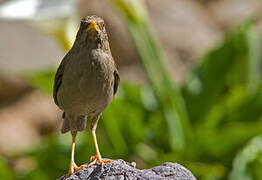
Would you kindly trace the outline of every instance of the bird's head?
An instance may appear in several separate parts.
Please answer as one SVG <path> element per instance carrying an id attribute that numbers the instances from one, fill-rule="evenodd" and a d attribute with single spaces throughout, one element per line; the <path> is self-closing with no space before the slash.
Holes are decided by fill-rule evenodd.
<path id="1" fill-rule="evenodd" d="M 90 47 L 95 47 L 93 48 L 99 47 L 103 49 L 104 47 L 105 49 L 109 48 L 108 39 L 107 32 L 106 34 L 105 24 L 103 19 L 97 16 L 87 16 L 81 20 L 80 28 L 77 35 L 77 40 L 79 40 L 86 45 Z"/>

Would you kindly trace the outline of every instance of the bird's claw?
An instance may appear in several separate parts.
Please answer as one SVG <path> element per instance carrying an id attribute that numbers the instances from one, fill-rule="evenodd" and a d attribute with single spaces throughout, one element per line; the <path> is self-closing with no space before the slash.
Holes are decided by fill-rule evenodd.
<path id="1" fill-rule="evenodd" d="M 79 166 L 76 166 L 72 167 L 74 168 L 74 171 L 76 171 L 80 170 L 84 168 L 85 168 L 89 167 L 86 165 L 82 165 L 78 167 Z"/>
<path id="2" fill-rule="evenodd" d="M 78 167 L 76 164 L 73 164 L 71 168 L 70 168 L 68 173 L 67 176 L 68 177 L 74 173 L 76 171 L 78 171 L 84 168 L 85 168 L 89 167 L 86 165 L 82 165 Z"/>
<path id="3" fill-rule="evenodd" d="M 95 156 L 91 156 L 90 159 L 91 162 L 88 164 L 88 167 L 90 167 L 96 164 L 97 164 L 97 161 L 102 167 L 104 164 L 105 163 L 110 163 L 113 161 L 109 160 L 105 160 L 100 157 L 102 156 L 96 155 Z"/>

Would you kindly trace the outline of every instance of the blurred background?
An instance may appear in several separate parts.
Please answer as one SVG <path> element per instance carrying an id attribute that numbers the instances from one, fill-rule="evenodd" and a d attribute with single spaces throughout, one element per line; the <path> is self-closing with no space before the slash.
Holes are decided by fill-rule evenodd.
<path id="1" fill-rule="evenodd" d="M 135 161 L 138 168 L 150 168 L 167 161 L 180 163 L 191 171 L 200 180 L 262 180 L 262 91 L 261 70 L 262 0 L 107 0 L 0 0 L 0 179 L 10 180 L 14 179 L 23 180 L 37 179 L 41 180 L 58 178 L 68 171 L 71 142 L 70 134 L 61 134 L 61 112 L 54 103 L 51 95 L 55 72 L 60 62 L 73 43 L 81 17 L 94 14 L 104 18 L 114 59 L 118 65 L 121 77 L 121 83 L 116 97 L 103 114 L 98 126 L 97 134 L 102 156 L 114 159 L 123 159 L 130 162 Z M 78 134 L 75 157 L 77 164 L 86 163 L 95 152 L 90 132 L 86 131 Z"/>

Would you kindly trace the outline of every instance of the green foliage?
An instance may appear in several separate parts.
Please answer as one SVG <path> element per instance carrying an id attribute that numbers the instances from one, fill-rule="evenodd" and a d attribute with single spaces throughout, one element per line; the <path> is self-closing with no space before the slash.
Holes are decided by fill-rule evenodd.
<path id="1" fill-rule="evenodd" d="M 169 137 L 167 138 L 170 142 L 170 145 L 173 150 L 180 151 L 184 150 L 186 141 L 186 138 L 190 136 L 190 126 L 185 108 L 183 99 L 178 89 L 174 84 L 168 71 L 164 64 L 165 60 L 162 49 L 158 43 L 155 39 L 152 33 L 151 28 L 148 23 L 146 11 L 143 5 L 143 1 L 130 1 L 114 0 L 115 4 L 122 11 L 127 23 L 128 28 L 136 46 L 141 57 L 142 62 L 147 72 L 148 77 L 151 83 L 152 88 L 156 97 L 160 103 L 159 105 L 166 121 L 166 125 L 169 130 Z"/>
<path id="2" fill-rule="evenodd" d="M 136 161 L 139 168 L 152 167 L 166 161 L 179 162 L 189 169 L 201 180 L 248 179 L 261 179 L 261 146 L 262 120 L 262 83 L 259 71 L 261 60 L 259 39 L 252 22 L 245 23 L 226 35 L 224 40 L 217 47 L 210 51 L 192 68 L 184 85 L 180 89 L 174 85 L 169 74 L 165 68 L 163 52 L 153 35 L 147 22 L 146 10 L 139 4 L 143 1 L 130 1 L 114 0 L 114 2 L 122 11 L 135 44 L 139 52 L 150 81 L 150 86 L 144 85 L 136 85 L 122 81 L 116 97 L 103 114 L 98 126 L 97 135 L 102 155 L 113 159 L 122 158 L 128 161 Z M 7 174 L 13 174 L 16 179 L 54 179 L 65 173 L 68 169 L 71 138 L 69 134 L 47 137 L 37 146 L 30 151 L 19 154 L 11 158 L 15 159 L 26 156 L 32 159 L 36 165 L 30 172 L 22 173 L 10 171 L 0 160 L 0 176 Z M 78 134 L 76 149 L 76 162 L 81 163 L 87 162 L 90 156 L 94 154 L 94 147 L 89 131 Z M 38 73 L 33 73 L 26 76 L 33 85 L 51 94 L 55 70 L 52 69 Z"/>
<path id="3" fill-rule="evenodd" d="M 7 166 L 4 160 L 0 157 L 0 179 L 10 180 L 14 179 L 13 175 L 13 171 L 7 167 Z"/>
<path id="4" fill-rule="evenodd" d="M 54 79 L 56 71 L 55 69 L 44 69 L 46 70 L 37 71 L 25 74 L 24 76 L 32 85 L 32 86 L 40 89 L 48 93 L 52 93 L 53 89 Z"/>
<path id="5" fill-rule="evenodd" d="M 188 80 L 183 89 L 184 97 L 186 101 L 189 114 L 191 120 L 202 122 L 206 114 L 213 108 L 223 95 L 226 95 L 230 90 L 236 86 L 244 86 L 249 88 L 250 93 L 255 92 L 259 81 L 260 53 L 259 38 L 255 32 L 253 26 L 247 23 L 234 31 L 226 37 L 225 41 L 217 48 L 206 55 L 197 67 L 193 69 L 189 76 Z"/>
<path id="6" fill-rule="evenodd" d="M 231 34 L 227 35 L 225 41 L 215 49 L 209 52 L 192 71 L 189 76 L 188 80 L 185 84 L 182 91 L 185 99 L 190 118 L 197 130 L 197 137 L 200 137 L 202 153 L 209 156 L 213 159 L 218 159 L 231 152 L 256 134 L 262 132 L 260 126 L 261 122 L 259 121 L 262 114 L 261 107 L 261 84 L 259 71 L 260 63 L 259 39 L 254 29 L 253 23 L 247 23 L 234 30 Z"/>
<path id="7" fill-rule="evenodd" d="M 258 136 L 254 138 L 251 141 L 242 151 L 238 153 L 233 162 L 233 167 L 229 177 L 230 180 L 236 180 L 234 179 L 243 180 L 250 180 L 255 179 L 257 180 L 262 179 L 262 175 L 261 170 L 262 164 L 261 160 L 262 154 L 262 136 Z M 253 169 L 253 172 L 255 176 L 252 176 L 251 172 L 252 172 Z"/>

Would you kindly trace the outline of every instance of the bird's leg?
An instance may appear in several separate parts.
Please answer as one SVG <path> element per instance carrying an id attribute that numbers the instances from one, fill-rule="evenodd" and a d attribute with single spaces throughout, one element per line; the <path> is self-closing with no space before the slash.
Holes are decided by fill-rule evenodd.
<path id="1" fill-rule="evenodd" d="M 88 166 L 85 165 L 82 165 L 79 167 L 75 164 L 74 159 L 75 143 L 76 135 L 77 134 L 76 132 L 72 132 L 72 139 L 71 154 L 70 165 L 68 173 L 68 178 L 72 173 L 73 175 L 74 171 L 77 171 Z"/>
<path id="2" fill-rule="evenodd" d="M 98 146 L 97 140 L 96 137 L 95 130 L 90 131 L 92 132 L 93 139 L 95 147 L 96 153 L 96 155 L 95 156 L 91 156 L 90 161 L 91 161 L 93 162 L 89 163 L 88 167 L 89 165 L 89 167 L 95 164 L 97 163 L 95 162 L 99 162 L 102 166 L 104 163 L 109 163 L 113 161 L 109 160 L 103 160 L 100 153 Z"/>
<path id="3" fill-rule="evenodd" d="M 101 114 L 98 114 L 100 115 L 94 117 L 92 120 L 91 124 L 90 129 L 91 130 L 94 143 L 96 152 L 96 155 L 95 156 L 91 156 L 90 161 L 93 161 L 87 165 L 90 166 L 88 167 L 95 165 L 97 162 L 101 164 L 102 166 L 105 163 L 109 163 L 113 161 L 109 160 L 103 160 L 100 153 L 98 146 L 97 140 L 95 132 L 99 118 Z"/>
<path id="4" fill-rule="evenodd" d="M 71 156 L 69 168 L 68 175 L 69 176 L 74 173 L 74 165 L 75 167 L 74 157 L 75 143 L 76 134 L 73 134 L 72 132 L 72 139 L 71 152 Z"/>

